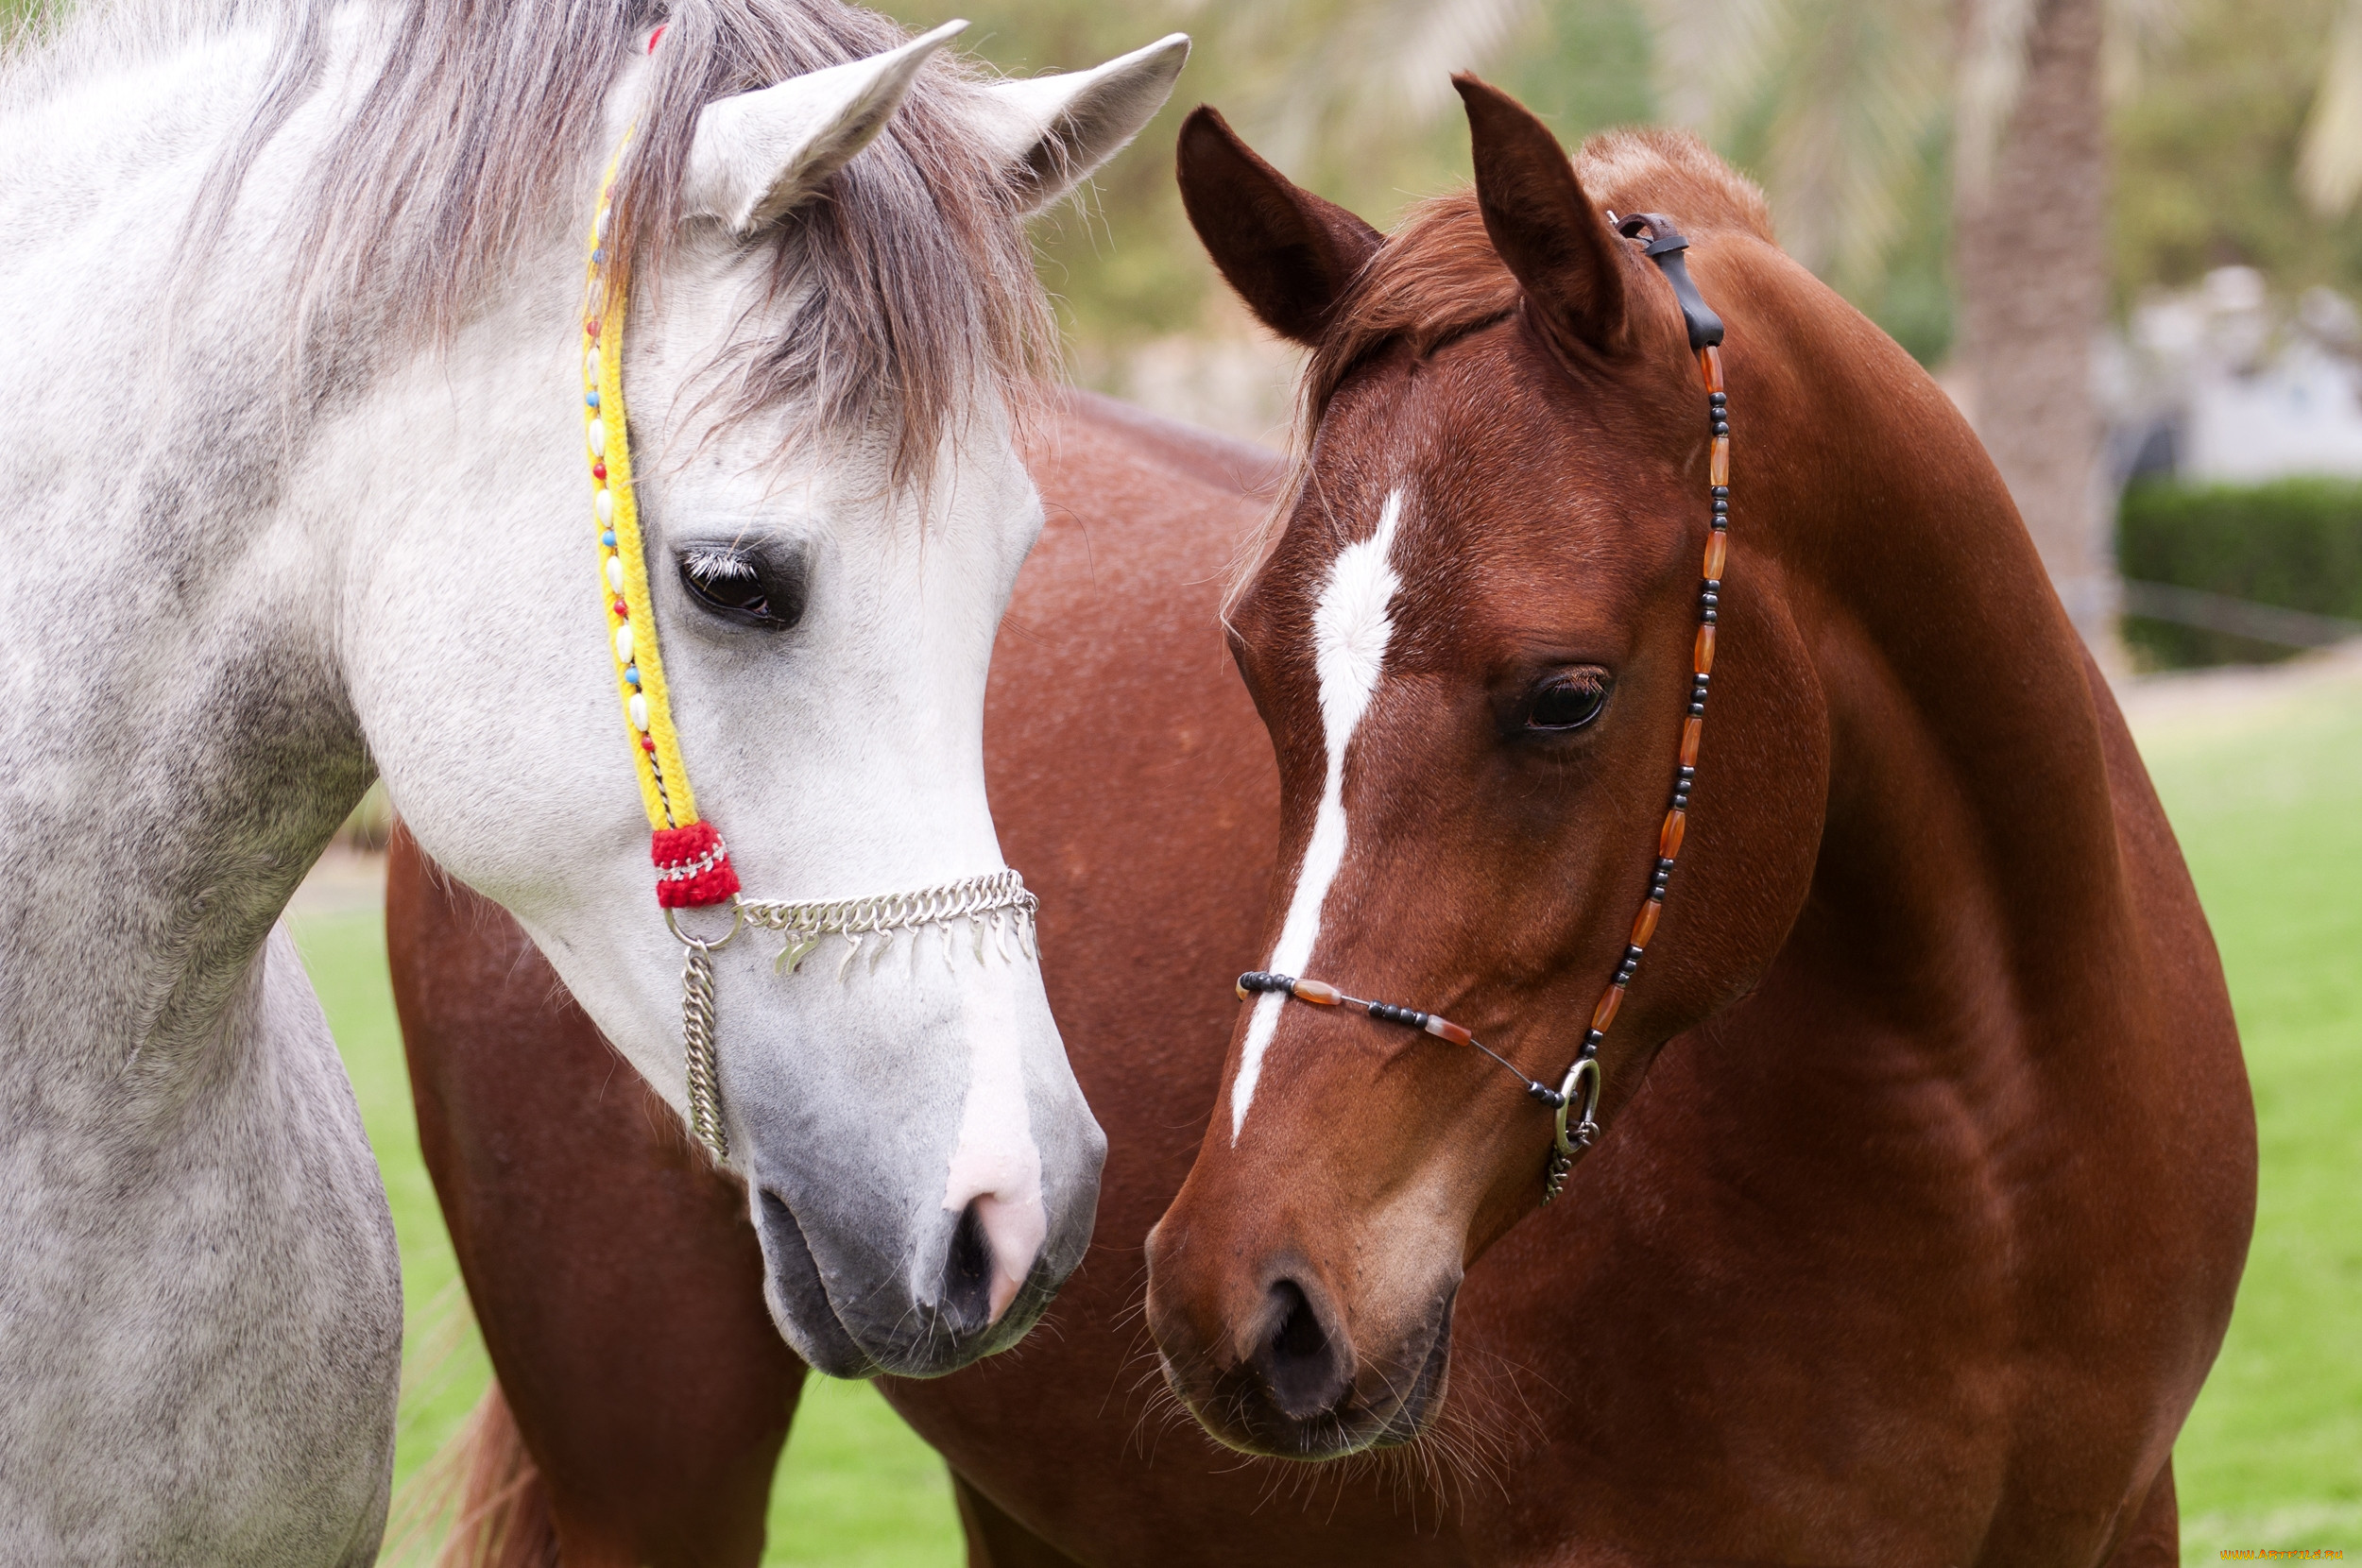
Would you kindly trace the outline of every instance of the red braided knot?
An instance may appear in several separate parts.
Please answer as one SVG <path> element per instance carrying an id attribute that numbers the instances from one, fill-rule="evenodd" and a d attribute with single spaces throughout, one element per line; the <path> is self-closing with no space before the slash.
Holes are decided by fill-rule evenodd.
<path id="1" fill-rule="evenodd" d="M 742 884 L 717 830 L 711 824 L 700 821 L 677 827 L 654 830 L 651 856 L 658 870 L 657 893 L 659 905 L 666 908 L 699 907 L 721 903 L 739 892 Z"/>

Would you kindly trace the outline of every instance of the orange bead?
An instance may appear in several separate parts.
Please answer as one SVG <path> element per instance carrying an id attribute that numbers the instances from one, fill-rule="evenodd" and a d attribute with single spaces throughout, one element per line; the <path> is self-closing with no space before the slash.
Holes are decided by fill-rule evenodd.
<path id="1" fill-rule="evenodd" d="M 1659 847 L 1659 858 L 1669 860 L 1678 857 L 1686 828 L 1686 812 L 1676 809 L 1669 811 L 1661 829 Z"/>
<path id="2" fill-rule="evenodd" d="M 1714 624 L 1703 624 L 1699 629 L 1693 650 L 1694 672 L 1701 674 L 1711 673 L 1715 649 L 1716 628 Z"/>
<path id="3" fill-rule="evenodd" d="M 1718 436 L 1712 440 L 1710 453 L 1710 486 L 1724 486 L 1729 484 L 1729 437 Z"/>
<path id="4" fill-rule="evenodd" d="M 1473 1032 L 1464 1027 L 1436 1015 L 1429 1015 L 1426 1028 L 1427 1032 L 1457 1045 L 1467 1045 L 1473 1041 Z"/>
<path id="5" fill-rule="evenodd" d="M 1726 391 L 1724 383 L 1719 346 L 1710 346 L 1698 349 L 1698 355 L 1706 390 L 1710 393 Z"/>
<path id="6" fill-rule="evenodd" d="M 1703 727 L 1703 716 L 1692 715 L 1685 722 L 1680 755 L 1681 765 L 1694 767 L 1697 762 Z"/>
<path id="7" fill-rule="evenodd" d="M 1315 1004 L 1330 1006 L 1339 1005 L 1341 995 L 1337 988 L 1325 982 L 1309 980 L 1297 980 L 1292 988 L 1292 995 L 1299 999 Z"/>
<path id="8" fill-rule="evenodd" d="M 1630 938 L 1630 946 L 1645 948 L 1652 937 L 1664 906 L 1660 900 L 1652 899 L 1645 902 L 1635 921 Z"/>
<path id="9" fill-rule="evenodd" d="M 1596 1008 L 1589 1028 L 1604 1032 L 1611 1025 L 1619 1008 L 1625 993 L 1621 987 L 1611 985 L 1605 991 Z"/>
<path id="10" fill-rule="evenodd" d="M 1722 576 L 1727 557 L 1728 536 L 1723 530 L 1714 530 L 1710 535 L 1705 550 L 1703 566 L 1703 575 L 1707 581 L 1718 580 Z"/>

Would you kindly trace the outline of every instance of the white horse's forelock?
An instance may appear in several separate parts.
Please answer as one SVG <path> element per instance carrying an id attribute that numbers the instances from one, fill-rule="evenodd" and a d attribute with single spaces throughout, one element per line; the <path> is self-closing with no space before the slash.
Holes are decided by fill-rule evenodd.
<path id="1" fill-rule="evenodd" d="M 1322 794 L 1281 930 L 1266 968 L 1299 977 L 1314 952 L 1327 894 L 1344 861 L 1349 835 L 1344 801 L 1344 770 L 1347 750 L 1380 680 L 1393 627 L 1388 606 L 1401 583 L 1391 559 L 1404 494 L 1399 486 L 1387 493 L 1374 533 L 1338 552 L 1316 605 L 1313 622 L 1313 650 L 1326 760 Z M 1268 992 L 1258 998 L 1249 1020 L 1231 1096 L 1234 1145 L 1241 1133 L 1285 999 Z"/>

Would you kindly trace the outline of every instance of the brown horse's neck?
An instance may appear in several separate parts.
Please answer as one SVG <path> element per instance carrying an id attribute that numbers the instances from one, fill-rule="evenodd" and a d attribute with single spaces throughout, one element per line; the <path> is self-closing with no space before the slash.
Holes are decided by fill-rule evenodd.
<path id="1" fill-rule="evenodd" d="M 1778 967 L 1858 1014 L 1870 1035 L 1904 1040 L 1946 1077 L 2006 1053 L 2091 1048 L 2121 993 L 2108 977 L 2131 944 L 2104 726 L 2116 721 L 1996 472 L 1942 390 L 1873 328 L 1794 280 L 1757 316 L 1759 340 L 1734 335 L 1735 510 L 1749 542 L 1771 556 L 1827 710 L 1828 801 L 1811 895 Z"/>

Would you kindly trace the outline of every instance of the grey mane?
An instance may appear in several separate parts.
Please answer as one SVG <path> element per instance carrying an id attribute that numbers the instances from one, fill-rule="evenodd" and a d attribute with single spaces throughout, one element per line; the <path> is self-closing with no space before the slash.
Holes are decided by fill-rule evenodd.
<path id="1" fill-rule="evenodd" d="M 16 99 L 89 70 L 241 29 L 267 28 L 272 67 L 248 130 L 209 173 L 190 214 L 182 285 L 200 286 L 248 165 L 322 85 L 333 29 L 357 22 L 375 30 L 372 78 L 296 201 L 303 261 L 281 327 L 314 365 L 353 366 L 352 349 L 446 338 L 553 226 L 588 220 L 586 170 L 601 167 L 605 87 L 648 26 L 666 24 L 633 154 L 619 177 L 613 249 L 626 274 L 653 276 L 678 226 L 681 179 L 699 111 L 711 100 L 887 50 L 907 37 L 890 19 L 831 0 L 118 0 L 20 43 L 0 94 Z M 897 481 L 924 472 L 954 411 L 984 385 L 1016 408 L 1053 336 L 1008 180 L 982 158 L 963 127 L 983 85 L 973 70 L 937 57 L 882 136 L 774 238 L 773 289 L 791 313 L 776 339 L 740 343 L 714 370 L 709 394 L 730 418 L 792 401 L 809 411 L 796 435 L 846 435 L 895 422 Z"/>

